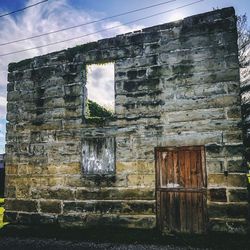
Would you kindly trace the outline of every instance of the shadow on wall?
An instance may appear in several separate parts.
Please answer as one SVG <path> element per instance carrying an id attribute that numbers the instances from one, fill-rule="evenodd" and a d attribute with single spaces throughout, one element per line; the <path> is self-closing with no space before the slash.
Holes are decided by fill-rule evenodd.
<path id="1" fill-rule="evenodd" d="M 4 212 L 5 210 L 3 206 L 4 200 L 5 199 L 1 197 L 4 197 L 4 192 L 5 176 L 5 170 L 4 166 L 5 168 L 4 159 L 4 154 L 0 154 L 0 229 L 4 226 L 8 224 L 7 222 L 3 222 Z"/>
<path id="2" fill-rule="evenodd" d="M 0 154 L 0 197 L 4 197 L 4 191 L 5 175 L 4 160 L 4 154 Z"/>

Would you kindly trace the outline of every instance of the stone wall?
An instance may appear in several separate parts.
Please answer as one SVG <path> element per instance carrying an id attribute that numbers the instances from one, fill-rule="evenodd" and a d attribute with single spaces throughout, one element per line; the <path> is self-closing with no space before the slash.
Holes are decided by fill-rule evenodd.
<path id="1" fill-rule="evenodd" d="M 179 21 L 153 27 L 65 50 L 11 64 L 9 66 L 6 162 L 6 205 L 8 221 L 21 224 L 58 224 L 62 226 L 82 226 L 109 225 L 148 228 L 155 227 L 155 169 L 154 148 L 161 146 L 205 145 L 206 156 L 209 227 L 211 230 L 244 231 L 246 224 L 247 202 L 247 193 L 243 155 L 240 103 L 239 67 L 237 53 L 237 36 L 234 11 L 232 7 L 186 18 Z M 84 116 L 86 105 L 86 64 L 115 62 L 115 118 L 111 120 L 91 121 Z M 108 141 L 115 137 L 115 170 L 113 174 L 105 175 L 88 175 L 84 173 L 83 149 L 89 141 Z"/>

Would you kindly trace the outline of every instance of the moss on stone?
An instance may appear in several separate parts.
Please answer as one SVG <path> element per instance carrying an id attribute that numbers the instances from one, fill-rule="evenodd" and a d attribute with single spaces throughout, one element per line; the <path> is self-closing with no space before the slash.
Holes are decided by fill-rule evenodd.
<path id="1" fill-rule="evenodd" d="M 101 125 L 105 123 L 106 121 L 106 119 L 102 117 L 89 117 L 85 118 L 86 125 L 87 124 L 92 124 L 97 125 L 97 124 Z"/>

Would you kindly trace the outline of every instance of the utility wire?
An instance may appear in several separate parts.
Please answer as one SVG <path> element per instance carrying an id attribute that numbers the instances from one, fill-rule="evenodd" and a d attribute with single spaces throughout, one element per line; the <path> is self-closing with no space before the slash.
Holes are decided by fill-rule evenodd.
<path id="1" fill-rule="evenodd" d="M 23 38 L 12 41 L 7 42 L 0 44 L 0 46 L 8 45 L 11 44 L 15 43 L 32 39 L 44 36 L 51 34 L 53 34 L 64 31 L 76 28 L 83 26 L 100 22 L 110 19 L 126 15 L 137 12 L 155 7 L 161 6 L 169 3 L 177 1 L 178 0 L 169 0 L 171 1 L 163 2 L 156 4 L 133 10 L 118 14 L 100 19 L 89 22 L 76 25 L 53 31 L 36 35 L 34 36 Z"/>
<path id="2" fill-rule="evenodd" d="M 142 18 L 136 19 L 126 23 L 108 28 L 100 30 L 90 33 L 81 36 L 70 38 L 68 39 L 42 45 L 21 50 L 12 52 L 9 52 L 4 54 L 0 54 L 0 57 L 19 53 L 32 50 L 50 46 L 66 42 L 78 39 L 85 37 L 102 32 L 114 29 L 133 23 L 150 18 L 163 14 L 170 12 L 187 7 L 193 5 L 197 4 L 206 0 L 198 0 L 182 6 L 180 6 L 176 8 L 170 9 L 166 11 L 161 12 L 147 16 Z"/>
<path id="3" fill-rule="evenodd" d="M 16 10 L 5 14 L 1 14 L 0 17 L 0 18 L 3 17 L 14 14 L 18 12 L 20 12 L 32 7 L 33 7 L 48 1 L 49 0 L 45 0 L 38 2 L 34 4 L 27 6 L 21 9 Z"/>

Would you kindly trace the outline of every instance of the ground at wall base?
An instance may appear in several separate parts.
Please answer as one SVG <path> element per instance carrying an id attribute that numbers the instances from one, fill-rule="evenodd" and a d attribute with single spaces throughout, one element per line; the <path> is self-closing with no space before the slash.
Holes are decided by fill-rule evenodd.
<path id="1" fill-rule="evenodd" d="M 50 227 L 25 227 L 17 229 L 13 226 L 8 226 L 1 230 L 0 235 L 1 244 L 0 249 L 15 249 L 19 247 L 22 249 L 59 249 L 62 244 L 70 249 L 249 249 L 250 239 L 249 234 L 244 235 L 234 234 L 218 233 L 212 232 L 206 235 L 196 235 L 174 234 L 162 236 L 156 229 L 151 230 L 99 228 L 94 228 L 86 230 L 78 229 L 69 230 Z"/>

